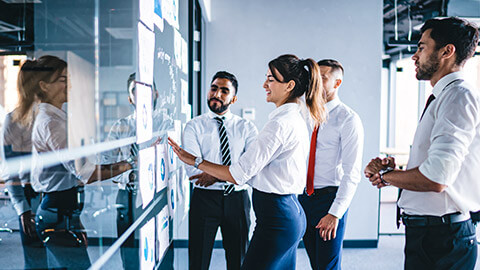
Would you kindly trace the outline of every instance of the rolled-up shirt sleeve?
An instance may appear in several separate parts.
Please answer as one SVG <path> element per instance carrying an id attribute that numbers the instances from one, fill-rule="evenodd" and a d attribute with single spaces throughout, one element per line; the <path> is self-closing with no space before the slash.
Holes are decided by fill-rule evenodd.
<path id="1" fill-rule="evenodd" d="M 463 91 L 463 88 L 448 91 L 448 96 L 441 101 L 449 106 L 438 105 L 436 113 L 436 120 L 430 137 L 431 145 L 428 151 L 428 157 L 419 167 L 419 171 L 430 180 L 443 185 L 450 185 L 454 182 L 458 175 L 470 145 L 476 133 L 476 127 L 479 121 L 479 103 L 470 91 Z"/>
<path id="2" fill-rule="evenodd" d="M 280 134 L 283 130 L 281 126 L 278 122 L 273 121 L 267 123 L 262 131 L 258 134 L 257 139 L 253 141 L 242 155 L 237 163 L 231 165 L 229 169 L 232 176 L 239 185 L 244 184 L 254 176 L 267 165 L 269 164 L 271 160 L 275 158 L 278 151 L 282 144 L 282 140 Z"/>
<path id="3" fill-rule="evenodd" d="M 185 126 L 182 138 L 182 147 L 188 152 L 193 155 L 197 157 L 201 157 L 202 155 L 200 147 L 200 144 L 197 137 L 197 133 L 194 129 L 194 125 L 189 122 Z M 185 169 L 188 176 L 190 177 L 194 175 L 200 174 L 203 172 L 193 166 L 187 165 L 185 163 Z"/>
<path id="4" fill-rule="evenodd" d="M 23 213 L 31 210 L 30 204 L 28 202 L 25 196 L 24 190 L 21 184 L 21 180 L 19 178 L 15 177 L 16 178 L 8 179 L 5 183 L 9 193 L 12 204 L 17 214 L 18 215 L 24 214 Z"/>

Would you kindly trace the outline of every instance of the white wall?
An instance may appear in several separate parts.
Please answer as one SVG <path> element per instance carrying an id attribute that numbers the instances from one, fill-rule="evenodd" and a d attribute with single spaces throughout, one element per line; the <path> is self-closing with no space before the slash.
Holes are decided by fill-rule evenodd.
<path id="1" fill-rule="evenodd" d="M 292 53 L 302 58 L 311 57 L 316 60 L 331 58 L 339 60 L 345 66 L 345 79 L 339 94 L 342 100 L 359 114 L 364 124 L 365 136 L 364 164 L 379 153 L 379 139 L 382 50 L 382 0 L 351 1 L 343 0 L 330 1 L 310 0 L 211 0 L 211 22 L 207 23 L 205 37 L 206 48 L 205 63 L 206 82 L 209 83 L 212 75 L 219 70 L 226 70 L 235 74 L 239 80 L 239 101 L 231 108 L 234 113 L 240 114 L 242 108 L 252 107 L 256 109 L 256 126 L 262 128 L 274 106 L 265 102 L 265 92 L 262 86 L 267 69 L 267 62 L 281 54 Z M 367 180 L 362 179 L 350 210 L 346 238 L 352 240 L 371 240 L 378 238 L 378 210 L 379 192 L 369 184 Z M 206 102 L 203 102 L 203 112 L 206 108 Z M 205 92 L 202 99 L 206 100 Z"/>

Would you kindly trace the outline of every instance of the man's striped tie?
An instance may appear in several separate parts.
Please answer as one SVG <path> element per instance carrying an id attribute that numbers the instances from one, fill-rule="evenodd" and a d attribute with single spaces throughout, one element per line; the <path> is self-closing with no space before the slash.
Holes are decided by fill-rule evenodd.
<path id="1" fill-rule="evenodd" d="M 224 117 L 215 117 L 214 119 L 217 121 L 220 141 L 220 148 L 222 156 L 222 164 L 225 165 L 230 166 L 231 164 L 231 160 L 229 143 L 227 133 L 224 124 Z M 235 189 L 234 184 L 226 183 L 224 185 L 224 196 L 226 196 L 230 194 Z"/>

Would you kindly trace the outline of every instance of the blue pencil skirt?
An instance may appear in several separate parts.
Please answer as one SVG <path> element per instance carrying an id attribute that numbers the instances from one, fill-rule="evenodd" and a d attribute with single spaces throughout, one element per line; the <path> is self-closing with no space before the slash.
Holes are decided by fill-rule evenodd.
<path id="1" fill-rule="evenodd" d="M 297 195 L 292 194 L 288 195 L 282 195 L 266 193 L 253 189 L 252 201 L 256 217 L 256 225 L 246 256 L 242 265 L 242 269 L 248 270 L 255 269 L 295 269 L 297 247 L 305 232 L 306 228 L 306 219 L 305 214 L 297 199 Z"/>

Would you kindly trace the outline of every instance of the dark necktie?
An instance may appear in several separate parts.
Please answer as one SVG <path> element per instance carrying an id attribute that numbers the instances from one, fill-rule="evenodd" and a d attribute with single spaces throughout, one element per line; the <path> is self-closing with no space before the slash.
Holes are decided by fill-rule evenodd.
<path id="1" fill-rule="evenodd" d="M 138 170 L 134 169 L 130 171 L 128 178 L 129 182 L 126 183 L 126 190 L 130 192 L 131 193 L 135 193 L 136 195 L 136 188 L 135 183 L 134 183 L 137 177 L 137 171 Z M 139 145 L 136 143 L 134 143 L 130 145 L 130 157 L 128 158 L 134 159 L 137 157 L 139 150 Z"/>
<path id="2" fill-rule="evenodd" d="M 396 219 L 397 229 L 398 229 L 400 225 L 401 215 L 401 211 L 398 205 L 398 202 L 401 196 L 403 189 L 399 188 L 398 194 L 396 214 Z M 432 102 L 434 99 L 435 101 L 435 96 L 432 94 L 431 94 L 428 99 L 427 101 L 424 109 L 421 116 L 420 120 L 420 122 L 423 117 L 428 107 Z"/>
<path id="3" fill-rule="evenodd" d="M 214 119 L 217 121 L 219 134 L 220 142 L 220 150 L 222 157 L 222 164 L 230 167 L 231 163 L 230 148 L 227 133 L 224 124 L 224 117 L 215 117 Z M 228 195 L 235 189 L 234 185 L 229 183 L 225 183 L 224 186 L 224 196 Z"/>
<path id="4" fill-rule="evenodd" d="M 431 94 L 427 100 L 426 105 L 422 113 L 420 120 L 422 119 L 428 107 L 435 98 L 434 94 Z"/>

